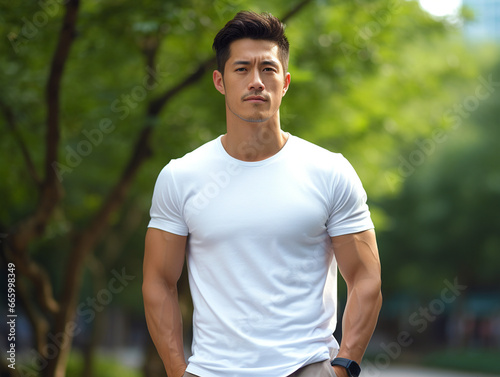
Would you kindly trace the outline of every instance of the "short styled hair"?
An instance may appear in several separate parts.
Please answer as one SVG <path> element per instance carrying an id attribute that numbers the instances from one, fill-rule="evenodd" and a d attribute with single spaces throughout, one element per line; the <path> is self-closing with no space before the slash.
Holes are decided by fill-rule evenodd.
<path id="1" fill-rule="evenodd" d="M 230 47 L 231 43 L 237 40 L 247 38 L 258 40 L 265 40 L 274 42 L 277 44 L 279 52 L 279 58 L 285 73 L 288 71 L 289 47 L 289 43 L 284 33 L 285 26 L 280 20 L 269 13 L 263 13 L 259 14 L 249 11 L 240 11 L 219 31 L 214 40 L 213 45 L 216 55 L 218 69 L 223 75 L 225 65 L 230 56 Z"/>

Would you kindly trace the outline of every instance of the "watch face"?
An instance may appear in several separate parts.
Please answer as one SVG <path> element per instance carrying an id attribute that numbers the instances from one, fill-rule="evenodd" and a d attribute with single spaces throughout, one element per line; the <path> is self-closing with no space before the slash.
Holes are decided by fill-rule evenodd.
<path id="1" fill-rule="evenodd" d="M 348 367 L 348 370 L 351 376 L 356 377 L 360 375 L 361 370 L 359 366 L 356 362 L 351 362 Z"/>

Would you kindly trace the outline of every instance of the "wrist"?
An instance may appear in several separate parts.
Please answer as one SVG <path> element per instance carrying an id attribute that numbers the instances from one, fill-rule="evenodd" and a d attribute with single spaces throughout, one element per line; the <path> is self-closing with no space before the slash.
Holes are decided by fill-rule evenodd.
<path id="1" fill-rule="evenodd" d="M 179 364 L 176 366 L 171 366 L 170 364 L 170 368 L 168 365 L 164 364 L 165 368 L 165 372 L 167 373 L 167 376 L 180 377 L 184 376 L 185 372 L 187 368 L 187 366 L 184 362 L 184 364 Z"/>
<path id="2" fill-rule="evenodd" d="M 334 371 L 336 376 L 339 377 L 349 377 L 347 372 L 346 369 L 340 366 L 334 366 L 332 367 Z"/>
<path id="3" fill-rule="evenodd" d="M 361 370 L 359 366 L 356 361 L 349 359 L 341 357 L 335 357 L 331 362 L 332 367 L 334 367 L 334 371 L 340 370 L 338 377 L 359 377 Z"/>

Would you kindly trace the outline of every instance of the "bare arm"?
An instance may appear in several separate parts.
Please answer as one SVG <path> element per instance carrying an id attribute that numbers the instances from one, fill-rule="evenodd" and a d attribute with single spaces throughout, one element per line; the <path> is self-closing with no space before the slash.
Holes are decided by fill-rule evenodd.
<path id="1" fill-rule="evenodd" d="M 142 287 L 147 325 L 152 339 L 163 362 L 168 376 L 173 377 L 182 377 L 186 368 L 183 345 L 182 328 L 182 319 L 178 300 L 177 283 L 182 272 L 185 256 L 187 236 L 180 236 L 149 227 L 146 236 L 143 269 L 144 278 Z"/>
<path id="2" fill-rule="evenodd" d="M 338 357 L 348 358 L 360 363 L 367 346 L 375 328 L 382 303 L 381 284 L 381 269 L 374 230 L 369 230 L 358 233 L 340 236 L 332 237 L 333 248 L 339 269 L 347 285 L 348 293 L 342 324 L 343 334 Z M 339 377 L 348 376 L 344 368 L 335 366 L 335 372 Z"/>

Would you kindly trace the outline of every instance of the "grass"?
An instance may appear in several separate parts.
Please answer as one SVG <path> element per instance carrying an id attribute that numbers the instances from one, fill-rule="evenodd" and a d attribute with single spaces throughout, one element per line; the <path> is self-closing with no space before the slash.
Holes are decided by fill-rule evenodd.
<path id="1" fill-rule="evenodd" d="M 95 358 L 94 371 L 93 376 L 98 377 L 142 377 L 141 371 L 125 366 L 118 361 L 107 357 L 105 358 L 96 354 Z M 68 376 L 80 376 L 83 368 L 83 357 L 78 353 L 72 351 L 68 364 L 66 374 Z"/>

